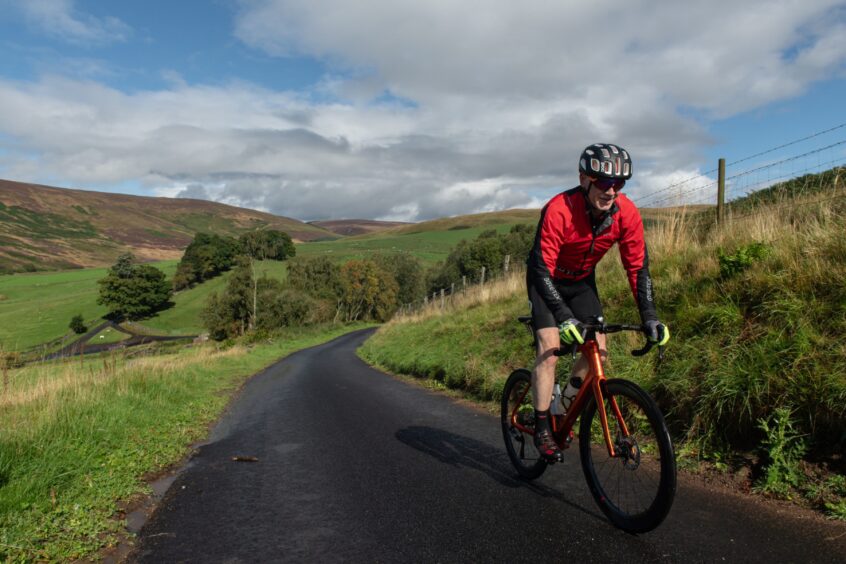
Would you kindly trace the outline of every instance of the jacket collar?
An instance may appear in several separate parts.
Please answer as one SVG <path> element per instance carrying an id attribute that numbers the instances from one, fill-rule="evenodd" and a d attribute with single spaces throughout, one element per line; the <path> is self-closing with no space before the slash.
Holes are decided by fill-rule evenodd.
<path id="1" fill-rule="evenodd" d="M 595 218 L 592 213 L 592 208 L 587 196 L 586 192 L 582 190 L 585 206 L 585 212 L 587 215 L 595 237 L 610 227 L 614 221 L 614 217 L 619 211 L 619 207 L 616 201 L 615 201 L 610 209 L 598 218 Z"/>

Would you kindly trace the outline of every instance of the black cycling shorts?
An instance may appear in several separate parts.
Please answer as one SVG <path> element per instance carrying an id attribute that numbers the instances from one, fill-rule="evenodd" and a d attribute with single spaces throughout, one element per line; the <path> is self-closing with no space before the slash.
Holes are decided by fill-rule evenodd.
<path id="1" fill-rule="evenodd" d="M 595 280 L 595 271 L 585 278 L 577 281 L 560 281 L 554 280 L 554 285 L 567 306 L 573 313 L 575 318 L 583 322 L 593 322 L 595 317 L 603 315 Z M 528 294 L 532 317 L 535 330 L 551 327 L 558 327 L 553 314 L 537 291 L 532 281 L 527 279 Z"/>

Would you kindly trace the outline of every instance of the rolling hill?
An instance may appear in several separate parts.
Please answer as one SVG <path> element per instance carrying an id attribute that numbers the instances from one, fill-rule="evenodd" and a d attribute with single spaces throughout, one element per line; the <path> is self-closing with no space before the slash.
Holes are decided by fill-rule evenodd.
<path id="1" fill-rule="evenodd" d="M 69 269 L 110 265 L 119 254 L 130 250 L 141 260 L 178 259 L 196 232 L 203 231 L 232 236 L 260 228 L 270 228 L 284 231 L 297 241 L 312 241 L 338 238 L 334 232 L 293 219 L 203 200 L 168 198 L 155 198 L 60 188 L 0 180 L 0 273 Z"/>
<path id="2" fill-rule="evenodd" d="M 397 222 L 381 221 L 361 219 L 352 219 L 350 220 L 324 220 L 307 222 L 310 224 L 333 232 L 339 235 L 346 236 L 361 235 L 376 232 L 388 228 L 408 224 L 405 222 Z"/>

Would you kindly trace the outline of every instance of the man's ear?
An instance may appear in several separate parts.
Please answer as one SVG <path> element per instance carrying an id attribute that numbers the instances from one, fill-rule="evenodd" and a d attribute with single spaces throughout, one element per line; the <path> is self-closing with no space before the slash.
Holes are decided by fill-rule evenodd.
<path id="1" fill-rule="evenodd" d="M 588 190 L 590 186 L 591 180 L 585 173 L 581 172 L 579 174 L 579 178 L 581 187 L 585 190 Z"/>

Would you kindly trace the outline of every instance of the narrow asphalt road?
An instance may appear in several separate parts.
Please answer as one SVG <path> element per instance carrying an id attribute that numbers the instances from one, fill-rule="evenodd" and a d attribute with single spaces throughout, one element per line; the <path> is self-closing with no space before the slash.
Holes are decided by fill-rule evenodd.
<path id="1" fill-rule="evenodd" d="M 586 488 L 575 448 L 568 451 L 566 462 L 555 466 L 533 484 L 518 480 L 505 453 L 497 417 L 375 371 L 357 358 L 354 351 L 369 335 L 368 329 L 292 355 L 252 379 L 170 489 L 140 534 L 131 560 L 141 562 L 534 562 L 843 562 L 846 557 L 846 524 L 830 522 L 734 494 L 713 491 L 682 479 L 673 509 L 664 524 L 654 532 L 634 537 L 612 527 L 598 510 Z M 235 462 L 232 457 L 256 457 L 256 462 Z"/>

